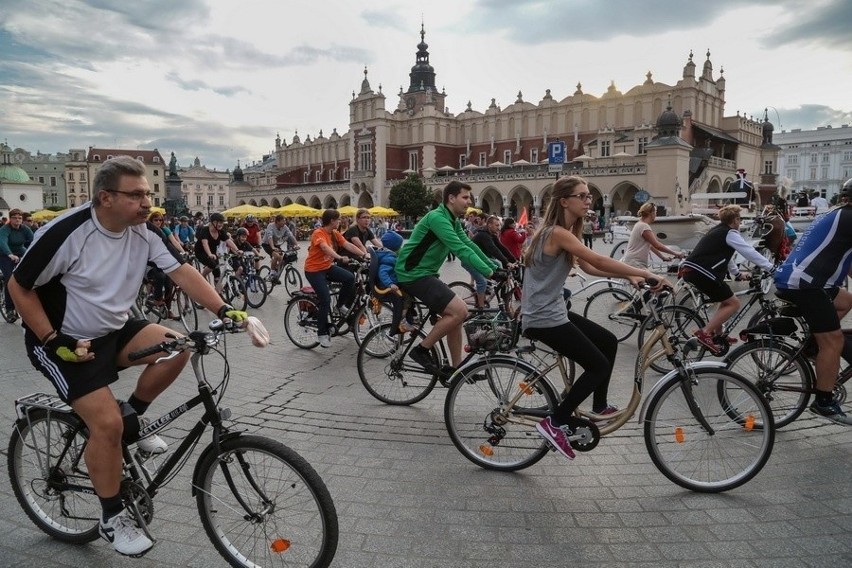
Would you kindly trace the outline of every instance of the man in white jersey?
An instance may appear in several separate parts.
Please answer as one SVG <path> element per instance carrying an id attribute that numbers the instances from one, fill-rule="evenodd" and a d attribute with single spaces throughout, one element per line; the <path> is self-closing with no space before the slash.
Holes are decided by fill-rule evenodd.
<path id="1" fill-rule="evenodd" d="M 99 532 L 121 554 L 137 557 L 146 553 L 154 544 L 125 512 L 119 490 L 122 472 L 121 437 L 131 443 L 138 437 L 139 419 L 150 403 L 174 381 L 189 359 L 189 352 L 155 365 L 158 354 L 131 362 L 127 355 L 163 341 L 175 331 L 143 320 L 129 319 L 129 313 L 149 262 L 160 268 L 192 298 L 221 317 L 243 320 L 246 314 L 223 304 L 221 298 L 191 265 L 183 264 L 180 254 L 157 227 L 147 221 L 151 206 L 150 188 L 145 176 L 145 165 L 130 157 L 122 156 L 105 161 L 94 179 L 93 201 L 76 208 L 40 229 L 7 284 L 24 323 L 26 351 L 33 365 L 52 382 L 60 397 L 72 406 L 88 427 L 89 437 L 84 456 L 90 478 L 103 508 Z M 133 365 L 145 365 L 129 401 L 119 404 L 108 386 L 118 379 L 118 371 Z M 166 443 L 155 435 L 135 442 L 142 452 L 155 453 L 166 451 Z"/>
<path id="2" fill-rule="evenodd" d="M 815 360 L 816 380 L 816 395 L 810 411 L 839 424 L 852 425 L 852 416 L 847 415 L 834 395 L 841 355 L 847 362 L 852 363 L 852 344 L 846 341 L 839 322 L 852 310 L 852 293 L 842 288 L 842 282 L 852 269 L 852 178 L 844 183 L 839 195 L 842 205 L 820 217 L 807 228 L 794 249 L 775 273 L 776 295 L 793 303 L 799 307 L 819 350 Z"/>

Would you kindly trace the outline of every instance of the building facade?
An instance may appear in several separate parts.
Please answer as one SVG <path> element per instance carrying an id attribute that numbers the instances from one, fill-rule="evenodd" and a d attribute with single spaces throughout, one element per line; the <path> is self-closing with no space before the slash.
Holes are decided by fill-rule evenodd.
<path id="1" fill-rule="evenodd" d="M 815 191 L 830 200 L 837 193 L 844 182 L 852 177 L 852 128 L 847 123 L 838 128 L 828 126 L 810 130 L 795 129 L 776 133 L 775 141 L 781 149 L 779 159 L 779 172 L 785 179 L 786 184 L 793 193 Z"/>
<path id="2" fill-rule="evenodd" d="M 772 143 L 772 123 L 739 115 L 725 116 L 726 81 L 722 70 L 715 74 L 708 50 L 700 71 L 690 52 L 679 78 L 671 84 L 656 81 L 649 71 L 643 82 L 623 93 L 613 84 L 599 97 L 584 92 L 580 83 L 571 95 L 558 98 L 548 89 L 537 103 L 528 102 L 520 91 L 514 103 L 502 109 L 493 101 L 484 111 L 475 110 L 470 102 L 462 113 L 452 114 L 445 106 L 446 92 L 437 90 L 423 28 L 407 90 L 402 88 L 390 105 L 384 92 L 371 89 L 366 68 L 359 93 L 351 93 L 349 130 L 343 134 L 294 137 L 289 144 L 276 138 L 278 176 L 274 187 L 254 185 L 236 192 L 233 203 L 277 206 L 297 202 L 320 208 L 337 207 L 349 204 L 359 206 L 388 205 L 389 189 L 412 172 L 422 177 L 431 189 L 438 189 L 454 178 L 472 185 L 478 206 L 491 213 L 516 216 L 524 207 L 539 215 L 547 203 L 556 175 L 547 171 L 547 143 L 558 140 L 566 141 L 569 153 L 562 174 L 575 173 L 586 177 L 596 200 L 592 207 L 601 211 L 635 212 L 640 204 L 634 197 L 649 195 L 651 200 L 671 214 L 691 211 L 693 194 L 725 192 L 736 178 L 737 169 L 746 169 L 763 195 L 775 191 L 779 148 Z"/>
<path id="3" fill-rule="evenodd" d="M 33 181 L 28 174 L 17 162 L 15 156 L 21 152 L 13 149 L 4 143 L 0 143 L 0 216 L 8 217 L 10 209 L 18 209 L 30 213 L 42 209 L 44 205 L 42 184 L 37 181 Z"/>
<path id="4" fill-rule="evenodd" d="M 66 208 L 66 202 L 65 164 L 69 159 L 69 154 L 60 153 L 54 154 L 44 154 L 40 152 L 32 153 L 17 147 L 14 151 L 14 160 L 20 167 L 26 171 L 31 180 L 41 184 L 43 193 L 43 200 L 45 207 L 55 206 L 61 208 Z"/>
<path id="5" fill-rule="evenodd" d="M 165 178 L 167 173 L 168 163 L 164 161 L 162 156 L 157 149 L 151 150 L 138 150 L 98 148 L 89 146 L 89 151 L 71 150 L 65 167 L 67 194 L 67 207 L 74 207 L 91 200 L 94 176 L 106 160 L 122 155 L 129 156 L 136 159 L 146 166 L 146 178 L 153 194 L 152 201 L 153 205 L 160 206 L 164 203 L 166 197 L 165 190 Z"/>
<path id="6" fill-rule="evenodd" d="M 215 169 L 209 169 L 200 163 L 200 159 L 196 157 L 191 167 L 178 169 L 178 173 L 182 181 L 181 192 L 190 211 L 195 212 L 204 212 L 208 214 L 212 211 L 221 211 L 230 207 L 231 203 L 228 190 L 230 179 L 230 174 L 228 170 L 222 171 Z"/>

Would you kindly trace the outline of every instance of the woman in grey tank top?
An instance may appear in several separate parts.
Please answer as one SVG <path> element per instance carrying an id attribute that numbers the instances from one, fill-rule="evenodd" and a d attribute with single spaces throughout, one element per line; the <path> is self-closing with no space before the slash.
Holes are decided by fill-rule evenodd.
<path id="1" fill-rule="evenodd" d="M 566 277 L 575 263 L 589 275 L 628 278 L 634 286 L 648 278 L 659 279 L 658 289 L 668 282 L 646 270 L 633 267 L 593 251 L 581 242 L 583 219 L 593 199 L 585 179 L 575 176 L 560 178 L 554 186 L 551 200 L 541 226 L 533 238 L 524 258 L 525 268 L 522 301 L 522 319 L 525 336 L 542 342 L 580 365 L 584 370 L 553 415 L 545 418 L 537 426 L 537 431 L 568 459 L 573 459 L 574 453 L 566 436 L 565 425 L 581 402 L 594 392 L 592 411 L 602 415 L 618 412 L 617 408 L 607 404 L 607 390 L 619 342 L 610 331 L 572 312 L 566 312 L 561 294 Z"/>

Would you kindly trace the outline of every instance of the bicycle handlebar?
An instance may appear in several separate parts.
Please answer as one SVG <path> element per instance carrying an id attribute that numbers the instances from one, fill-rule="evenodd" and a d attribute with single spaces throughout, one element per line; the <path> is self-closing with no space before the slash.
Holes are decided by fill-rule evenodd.
<path id="1" fill-rule="evenodd" d="M 200 352 L 209 347 L 217 344 L 221 336 L 225 333 L 237 333 L 245 330 L 233 320 L 227 319 L 214 319 L 209 323 L 210 332 L 196 331 L 191 332 L 188 337 L 184 336 L 176 337 L 168 333 L 166 337 L 171 337 L 172 341 L 165 341 L 128 354 L 128 360 L 134 361 L 162 352 L 174 355 L 188 349 L 196 352 Z M 168 356 L 163 359 L 172 358 Z"/>

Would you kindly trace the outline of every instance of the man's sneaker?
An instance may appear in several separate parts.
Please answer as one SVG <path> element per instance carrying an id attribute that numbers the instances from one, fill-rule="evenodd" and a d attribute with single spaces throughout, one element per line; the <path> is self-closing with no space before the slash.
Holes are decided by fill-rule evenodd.
<path id="1" fill-rule="evenodd" d="M 409 357 L 429 373 L 433 375 L 439 373 L 440 371 L 432 355 L 430 350 L 425 348 L 421 345 L 416 345 L 409 353 Z"/>
<path id="2" fill-rule="evenodd" d="M 715 343 L 711 334 L 707 332 L 702 329 L 697 329 L 693 334 L 703 346 L 713 354 L 719 354 L 721 350 L 719 345 Z"/>
<path id="3" fill-rule="evenodd" d="M 810 405 L 810 409 L 812 412 L 829 420 L 835 423 L 843 425 L 852 425 L 852 418 L 844 412 L 838 402 L 834 401 L 825 406 L 821 406 L 816 401 Z"/>
<path id="4" fill-rule="evenodd" d="M 349 316 L 354 305 L 354 303 L 350 305 L 337 305 L 337 311 L 340 318 L 345 320 Z"/>
<path id="5" fill-rule="evenodd" d="M 139 527 L 127 515 L 126 510 L 105 521 L 101 520 L 99 524 L 99 535 L 112 544 L 115 550 L 124 556 L 139 557 L 145 554 L 153 547 L 153 543 Z"/>
<path id="6" fill-rule="evenodd" d="M 156 434 L 152 434 L 144 438 L 140 438 L 136 443 L 138 449 L 148 454 L 160 454 L 164 453 L 168 450 L 168 446 L 166 442 Z M 145 417 L 139 417 L 139 422 L 140 430 L 146 427 L 151 421 Z"/>
<path id="7" fill-rule="evenodd" d="M 602 409 L 598 410 L 592 410 L 593 415 L 591 418 L 593 421 L 598 420 L 602 420 L 606 417 L 614 414 L 619 412 L 619 408 L 613 405 L 608 405 Z"/>
<path id="8" fill-rule="evenodd" d="M 550 415 L 539 422 L 535 427 L 541 436 L 550 442 L 553 447 L 568 459 L 573 460 L 575 456 L 575 452 L 571 447 L 563 427 L 558 427 L 552 424 Z"/>
<path id="9" fill-rule="evenodd" d="M 326 348 L 330 347 L 331 343 L 329 335 L 318 335 L 318 340 L 321 347 Z"/>
<path id="10" fill-rule="evenodd" d="M 399 326 L 399 332 L 404 334 L 413 332 L 417 330 L 417 326 L 414 325 L 403 320 Z"/>

